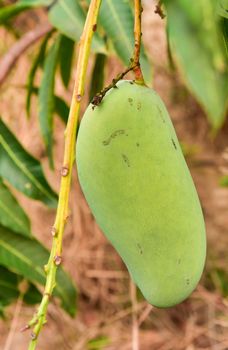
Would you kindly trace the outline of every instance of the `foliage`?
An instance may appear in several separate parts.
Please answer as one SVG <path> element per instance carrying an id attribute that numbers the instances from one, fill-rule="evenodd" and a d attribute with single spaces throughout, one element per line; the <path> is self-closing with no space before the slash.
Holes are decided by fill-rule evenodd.
<path id="1" fill-rule="evenodd" d="M 9 288 L 12 292 L 11 296 L 3 297 L 0 292 L 0 313 L 3 317 L 5 307 L 18 296 L 18 283 L 15 282 L 15 276 L 18 276 L 18 281 L 23 277 L 35 287 L 28 288 L 26 295 L 24 297 L 24 302 L 36 303 L 38 300 L 37 294 L 40 295 L 34 285 L 44 284 L 45 278 L 44 265 L 48 259 L 49 253 L 31 234 L 29 219 L 10 190 L 9 185 L 14 187 L 30 198 L 40 200 L 51 207 L 55 207 L 57 202 L 57 196 L 51 188 L 45 178 L 42 169 L 41 164 L 26 151 L 0 118 L 0 224 L 0 268 L 4 267 L 1 277 L 0 284 L 5 288 Z M 75 308 L 76 290 L 69 277 L 63 270 L 59 270 L 58 278 L 59 282 L 56 288 L 55 295 L 61 300 L 63 308 L 71 315 L 75 314 Z M 8 277 L 12 280 L 11 286 L 6 284 Z M 36 290 L 36 296 L 33 295 Z"/>

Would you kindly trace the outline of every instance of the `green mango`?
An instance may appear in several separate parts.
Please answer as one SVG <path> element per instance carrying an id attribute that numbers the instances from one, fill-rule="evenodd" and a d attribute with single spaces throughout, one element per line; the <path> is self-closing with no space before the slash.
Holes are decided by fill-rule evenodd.
<path id="1" fill-rule="evenodd" d="M 137 84 L 132 81 L 120 81 L 117 86 L 109 91 L 100 104 L 94 108 L 91 104 L 86 110 L 79 129 L 76 151 L 76 160 L 80 185 L 97 223 L 123 259 L 133 279 L 149 303 L 158 307 L 169 307 L 179 303 L 188 297 L 196 286 L 201 276 L 205 261 L 206 249 L 205 227 L 202 212 L 197 193 L 183 155 L 174 129 L 164 104 L 155 91 L 145 86 Z"/>

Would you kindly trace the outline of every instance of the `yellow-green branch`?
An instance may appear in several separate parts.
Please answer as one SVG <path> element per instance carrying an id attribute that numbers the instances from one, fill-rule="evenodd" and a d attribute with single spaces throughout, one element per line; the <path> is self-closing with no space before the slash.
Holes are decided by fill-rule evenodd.
<path id="1" fill-rule="evenodd" d="M 36 347 L 39 334 L 43 326 L 46 322 L 46 318 L 48 303 L 56 284 L 56 271 L 62 260 L 62 242 L 63 234 L 68 215 L 69 197 L 72 173 L 72 169 L 75 157 L 75 150 L 76 132 L 81 101 L 84 94 L 85 77 L 87 69 L 91 43 L 94 31 L 95 31 L 101 0 L 91 0 L 83 32 L 80 41 L 79 54 L 76 71 L 76 76 L 74 89 L 67 126 L 65 134 L 65 144 L 63 165 L 61 171 L 61 180 L 59 198 L 56 217 L 52 230 L 53 240 L 52 247 L 48 263 L 45 267 L 46 276 L 46 284 L 42 300 L 37 312 L 26 328 L 32 328 L 31 339 L 29 346 L 29 350 L 34 350 Z"/>
<path id="2" fill-rule="evenodd" d="M 142 73 L 140 66 L 140 59 L 141 39 L 142 34 L 141 29 L 141 16 L 143 9 L 142 10 L 141 0 L 134 0 L 135 14 L 134 19 L 135 17 L 134 24 L 134 39 L 135 37 L 134 49 L 133 66 L 135 66 L 134 70 L 135 76 L 135 81 L 140 84 L 144 84 L 144 81 Z"/>

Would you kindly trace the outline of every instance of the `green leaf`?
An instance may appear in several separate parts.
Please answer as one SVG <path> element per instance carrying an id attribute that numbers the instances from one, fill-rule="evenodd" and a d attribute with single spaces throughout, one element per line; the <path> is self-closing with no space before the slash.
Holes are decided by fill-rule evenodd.
<path id="1" fill-rule="evenodd" d="M 221 19 L 221 25 L 223 38 L 225 45 L 226 51 L 227 57 L 228 55 L 228 19 L 224 18 Z"/>
<path id="2" fill-rule="evenodd" d="M 215 10 L 213 2 L 201 0 L 191 3 L 190 8 L 188 0 L 164 0 L 167 11 L 169 38 L 173 56 L 189 88 L 198 100 L 204 109 L 212 126 L 215 130 L 221 127 L 225 118 L 228 102 L 227 57 L 226 59 L 224 44 L 221 39 L 219 24 L 215 15 Z"/>
<path id="3" fill-rule="evenodd" d="M 104 83 L 104 74 L 105 64 L 107 60 L 107 56 L 103 54 L 97 54 L 95 57 L 95 61 L 93 69 L 91 82 L 90 87 L 90 92 L 89 96 L 91 101 L 92 99 L 96 94 L 97 93 L 102 90 Z"/>
<path id="4" fill-rule="evenodd" d="M 60 44 L 60 53 L 59 57 L 60 65 L 60 71 L 62 79 L 63 82 L 65 87 L 67 88 L 70 80 L 71 75 L 71 71 L 73 59 L 74 51 L 74 41 L 66 36 L 62 35 L 61 37 Z"/>
<path id="5" fill-rule="evenodd" d="M 11 132 L 6 126 L 0 118 L 0 176 L 9 182 L 14 187 L 30 198 L 42 201 L 49 206 L 55 208 L 57 204 L 57 196 L 48 184 L 44 176 L 40 162 L 28 153 L 26 151 Z"/>
<path id="6" fill-rule="evenodd" d="M 104 336 L 100 336 L 94 339 L 89 340 L 87 345 L 87 349 L 90 350 L 98 350 L 105 349 L 109 344 L 110 346 L 110 339 L 108 337 Z"/>
<path id="7" fill-rule="evenodd" d="M 54 27 L 55 27 L 63 34 L 75 41 L 78 42 L 82 33 L 86 17 L 84 12 L 79 2 L 74 0 L 57 0 L 51 7 L 49 11 L 49 20 Z M 94 33 L 92 44 L 92 49 L 96 52 L 106 53 L 105 43 L 97 33 Z"/>
<path id="8" fill-rule="evenodd" d="M 3 24 L 10 19 L 15 16 L 24 11 L 29 9 L 33 7 L 40 6 L 49 6 L 52 2 L 54 0 L 20 0 L 22 1 L 18 1 L 14 4 L 6 6 L 0 9 L 0 24 Z"/>
<path id="9" fill-rule="evenodd" d="M 4 308 L 17 299 L 21 294 L 20 287 L 20 285 L 21 281 L 22 283 L 23 277 L 12 272 L 2 266 L 0 266 L 0 315 L 4 316 Z M 41 294 L 35 286 L 30 283 L 27 283 L 27 290 L 25 290 L 25 294 L 23 296 L 23 301 L 26 303 L 31 305 L 39 303 L 41 299 Z"/>
<path id="10" fill-rule="evenodd" d="M 32 305 L 40 303 L 40 301 L 42 297 L 41 293 L 39 291 L 34 285 L 30 283 L 28 288 L 25 294 L 23 299 L 26 304 Z"/>
<path id="11" fill-rule="evenodd" d="M 66 125 L 68 119 L 69 113 L 69 107 L 65 101 L 61 98 L 59 96 L 55 96 L 55 111 Z"/>
<path id="12" fill-rule="evenodd" d="M 115 50 L 117 54 L 126 66 L 128 66 L 133 55 L 134 49 L 134 19 L 131 7 L 128 1 L 122 0 L 103 0 L 101 6 L 98 22 L 103 26 L 107 35 L 111 40 Z M 145 80 L 147 83 L 151 83 L 152 78 L 152 74 L 151 65 L 148 60 L 145 54 L 143 46 L 142 46 L 140 58 L 141 65 Z"/>
<path id="13" fill-rule="evenodd" d="M 31 99 L 33 92 L 35 75 L 39 66 L 42 65 L 45 57 L 46 49 L 48 41 L 50 38 L 53 32 L 49 32 L 45 37 L 41 45 L 40 46 L 39 51 L 33 62 L 28 76 L 27 83 L 27 89 L 26 108 L 27 116 L 29 117 L 30 115 Z"/>
<path id="14" fill-rule="evenodd" d="M 217 5 L 217 13 L 221 16 L 225 18 L 228 18 L 228 0 L 218 0 Z"/>
<path id="15" fill-rule="evenodd" d="M 49 256 L 48 251 L 36 240 L 32 238 L 21 236 L 6 229 L 7 228 L 0 227 L 0 264 L 6 267 L 12 271 L 23 276 L 25 278 L 32 283 L 38 283 L 44 285 L 46 278 L 43 267 L 47 263 Z M 72 317 L 75 314 L 76 308 L 75 304 L 76 300 L 76 289 L 68 275 L 60 268 L 57 272 L 57 284 L 54 293 L 61 300 L 62 306 Z"/>
<path id="16" fill-rule="evenodd" d="M 223 175 L 225 176 L 221 177 L 220 182 L 220 186 L 223 187 L 228 187 L 228 175 Z"/>
<path id="17" fill-rule="evenodd" d="M 62 120 L 65 124 L 67 123 L 69 112 L 69 107 L 67 103 L 60 97 L 55 95 L 54 97 L 55 105 L 55 112 Z M 37 87 L 33 87 L 32 92 L 33 93 L 37 95 L 39 90 Z"/>
<path id="18" fill-rule="evenodd" d="M 42 6 L 46 6 L 47 7 L 52 5 L 53 1 L 54 0 L 19 0 L 18 3 L 18 4 L 22 5 L 26 5 L 32 7 Z"/>
<path id="19" fill-rule="evenodd" d="M 30 235 L 30 223 L 28 218 L 24 211 L 20 206 L 16 199 L 11 193 L 7 187 L 4 184 L 1 178 L 0 179 L 0 224 L 8 228 L 13 230 L 13 231 L 27 236 Z"/>
<path id="20" fill-rule="evenodd" d="M 22 276 L 15 273 L 2 266 L 0 266 L 0 298 L 1 302 L 4 299 L 8 299 L 10 302 L 19 297 L 20 293 L 20 284 L 23 280 Z M 33 284 L 29 283 L 28 283 L 23 299 L 27 304 L 34 304 L 39 303 L 41 297 L 41 293 L 38 290 Z"/>
<path id="21" fill-rule="evenodd" d="M 4 7 L 0 9 L 0 25 L 3 24 L 13 17 L 26 10 L 29 9 L 29 6 L 21 4 L 16 3 L 11 5 L 5 6 Z"/>
<path id="22" fill-rule="evenodd" d="M 43 75 L 38 97 L 39 101 L 39 119 L 40 123 L 41 131 L 46 147 L 49 160 L 50 167 L 52 168 L 54 167 L 53 162 L 52 147 L 53 149 L 53 119 L 55 107 L 54 90 L 55 78 L 55 74 L 57 66 L 58 60 L 60 40 L 59 36 L 51 47 L 45 59 Z"/>
<path id="23" fill-rule="evenodd" d="M 19 280 L 18 276 L 14 273 L 11 272 L 4 267 L 0 266 L 0 301 L 1 303 L 4 299 L 8 301 L 7 304 L 11 302 L 19 296 L 18 285 Z"/>

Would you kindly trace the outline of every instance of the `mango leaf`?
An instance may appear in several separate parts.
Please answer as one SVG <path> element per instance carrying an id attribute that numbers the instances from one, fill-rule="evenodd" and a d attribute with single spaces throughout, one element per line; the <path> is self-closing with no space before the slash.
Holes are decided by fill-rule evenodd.
<path id="1" fill-rule="evenodd" d="M 51 5 L 53 2 L 53 0 L 19 0 L 18 3 L 18 4 L 22 5 L 26 5 L 32 7 L 43 6 L 47 6 L 45 7 L 51 6 Z"/>
<path id="2" fill-rule="evenodd" d="M 104 336 L 99 336 L 95 338 L 88 341 L 87 346 L 87 350 L 100 350 L 105 349 L 109 344 L 110 346 L 111 341 L 108 337 Z"/>
<path id="3" fill-rule="evenodd" d="M 4 23 L 13 17 L 24 11 L 29 9 L 33 7 L 40 6 L 48 6 L 51 4 L 52 0 L 20 0 L 22 1 L 18 1 L 14 4 L 6 6 L 0 9 L 0 24 L 2 24 Z"/>
<path id="4" fill-rule="evenodd" d="M 44 69 L 41 84 L 39 91 L 38 97 L 39 101 L 39 118 L 41 130 L 41 133 L 43 137 L 47 151 L 50 167 L 52 168 L 54 167 L 53 162 L 52 147 L 53 149 L 53 119 L 55 107 L 54 95 L 55 73 L 57 67 L 60 43 L 60 38 L 59 36 L 51 47 L 45 59 L 44 65 Z"/>
<path id="5" fill-rule="evenodd" d="M 103 0 L 101 6 L 98 22 L 103 26 L 108 37 L 110 38 L 115 50 L 117 54 L 126 66 L 128 66 L 133 55 L 134 45 L 134 19 L 131 7 L 128 1 L 122 0 Z M 149 62 L 142 46 L 140 59 L 141 65 L 145 80 L 150 85 L 152 78 L 152 74 L 151 65 Z"/>
<path id="6" fill-rule="evenodd" d="M 0 224 L 16 232 L 26 236 L 30 235 L 30 223 L 28 218 L 24 211 L 20 206 L 16 199 L 11 193 L 4 183 L 3 182 L 1 178 L 0 179 Z"/>
<path id="7" fill-rule="evenodd" d="M 219 15 L 225 18 L 228 18 L 228 0 L 218 0 L 217 5 L 217 11 Z"/>
<path id="8" fill-rule="evenodd" d="M 53 32 L 51 30 L 45 37 L 41 45 L 40 46 L 38 53 L 33 62 L 28 76 L 27 83 L 27 89 L 26 108 L 27 116 L 29 117 L 30 115 L 31 99 L 33 92 L 35 75 L 40 65 L 43 65 L 43 63 L 45 56 L 47 44 Z"/>
<path id="9" fill-rule="evenodd" d="M 20 284 L 23 279 L 23 277 L 12 272 L 2 266 L 0 266 L 0 315 L 3 316 L 4 308 L 6 306 L 13 302 L 16 299 L 20 296 Z M 24 295 L 23 296 L 23 300 L 28 304 L 38 304 L 41 298 L 41 295 L 37 288 L 33 285 L 29 283 L 28 282 L 27 288 Z"/>
<path id="10" fill-rule="evenodd" d="M 222 18 L 221 21 L 221 25 L 223 37 L 225 45 L 227 57 L 228 55 L 228 19 L 224 18 Z"/>
<path id="11" fill-rule="evenodd" d="M 51 188 L 45 179 L 40 162 L 28 153 L 26 151 L 7 127 L 0 118 L 0 176 L 8 182 L 14 187 L 30 198 L 42 201 L 50 207 L 55 208 L 57 204 L 57 195 Z"/>
<path id="12" fill-rule="evenodd" d="M 68 119 L 69 113 L 69 107 L 65 101 L 60 97 L 59 96 L 55 96 L 55 111 L 66 125 Z"/>
<path id="13" fill-rule="evenodd" d="M 219 182 L 221 187 L 228 187 L 228 175 L 223 175 L 225 176 L 221 177 Z"/>
<path id="14" fill-rule="evenodd" d="M 69 107 L 65 100 L 64 100 L 59 96 L 54 95 L 55 112 L 62 120 L 66 125 L 68 119 L 69 113 Z M 32 92 L 33 93 L 37 95 L 39 90 L 37 87 L 33 87 Z"/>
<path id="15" fill-rule="evenodd" d="M 227 57 L 226 59 L 224 44 L 221 39 L 219 24 L 215 15 L 215 10 L 213 2 L 201 0 L 192 3 L 190 7 L 188 0 L 164 0 L 167 11 L 168 27 L 169 39 L 173 56 L 179 68 L 186 83 L 201 105 L 204 109 L 214 130 L 216 130 L 222 126 L 225 118 L 228 102 Z"/>
<path id="16" fill-rule="evenodd" d="M 0 264 L 6 267 L 15 273 L 19 274 L 32 283 L 38 283 L 44 285 L 46 278 L 43 267 L 47 263 L 49 256 L 48 250 L 43 247 L 38 241 L 31 237 L 20 236 L 5 228 L 0 226 Z M 61 301 L 62 307 L 72 316 L 74 316 L 76 309 L 75 303 L 76 301 L 76 289 L 68 275 L 60 268 L 57 272 L 57 284 L 54 293 Z"/>
<path id="17" fill-rule="evenodd" d="M 59 0 L 54 2 L 49 11 L 49 20 L 52 25 L 56 28 L 63 34 L 75 41 L 78 42 L 82 33 L 86 17 L 84 12 L 81 6 L 79 1 L 71 0 Z M 96 32 L 93 37 L 92 47 L 95 52 L 99 52 L 104 53 L 106 52 L 105 44 L 103 40 Z"/>
<path id="18" fill-rule="evenodd" d="M 64 85 L 67 89 L 70 79 L 71 75 L 71 71 L 73 59 L 74 51 L 74 44 L 75 44 L 73 40 L 63 35 L 62 34 L 60 41 L 60 56 L 59 54 L 60 69 L 61 77 Z"/>
<path id="19" fill-rule="evenodd" d="M 24 11 L 24 10 L 29 9 L 29 6 L 17 3 L 15 4 L 14 4 L 2 7 L 0 10 L 0 25 L 3 24 L 13 17 Z"/>
<path id="20" fill-rule="evenodd" d="M 89 94 L 90 98 L 90 102 L 92 99 L 96 94 L 97 93 L 102 90 L 104 83 L 104 73 L 105 65 L 107 58 L 107 56 L 103 54 L 97 54 L 95 57 L 95 61 L 93 69 L 91 82 L 90 87 L 90 92 Z"/>

